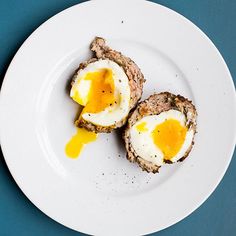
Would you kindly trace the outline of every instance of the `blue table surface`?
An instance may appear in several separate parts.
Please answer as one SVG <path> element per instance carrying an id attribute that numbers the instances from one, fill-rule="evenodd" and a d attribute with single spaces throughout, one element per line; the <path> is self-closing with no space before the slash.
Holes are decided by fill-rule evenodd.
<path id="1" fill-rule="evenodd" d="M 236 235 L 236 154 L 235 152 L 231 163 L 223 179 L 217 188 L 204 204 L 188 217 L 173 226 L 152 235 L 168 236 L 177 235 L 187 235 L 198 236 Z M 29 201 L 18 187 L 12 177 L 1 153 L 0 164 L 0 235 L 6 236 L 16 235 L 53 236 L 64 235 L 68 236 L 85 235 L 67 228 L 52 220 L 39 210 Z M 42 23 L 55 14 L 82 1 L 70 0 L 17 0 L 0 0 L 0 73 L 2 80 L 10 62 L 17 50 L 28 36 Z M 175 10 L 189 19 L 205 32 L 214 43 L 221 53 L 225 60 L 231 72 L 232 77 L 236 77 L 236 6 L 236 0 L 180 0 L 176 1 L 170 0 L 157 0 L 156 2 Z"/>

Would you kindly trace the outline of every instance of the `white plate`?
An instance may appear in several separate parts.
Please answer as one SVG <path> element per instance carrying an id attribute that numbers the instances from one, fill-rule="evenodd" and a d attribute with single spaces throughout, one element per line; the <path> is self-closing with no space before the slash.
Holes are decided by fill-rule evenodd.
<path id="1" fill-rule="evenodd" d="M 15 56 L 6 74 L 1 93 L 1 114 L 0 121 L 2 149 L 8 166 L 17 183 L 29 199 L 40 209 L 50 217 L 66 226 L 79 231 L 95 235 L 142 235 L 163 229 L 181 220 L 197 208 L 213 191 L 223 176 L 229 164 L 235 142 L 235 130 L 236 111 L 235 92 L 230 74 L 224 61 L 212 43 L 197 27 L 180 15 L 162 6 L 144 1 L 113 1 L 104 0 L 83 3 L 70 8 L 58 14 L 39 27 L 25 42 Z M 101 134 L 97 141 L 87 146 L 80 157 L 75 160 L 67 158 L 64 153 L 65 145 L 75 131 L 73 123 L 78 107 L 69 97 L 67 86 L 74 71 L 80 62 L 90 57 L 89 44 L 95 35 L 105 37 L 110 46 L 130 57 L 141 67 L 147 81 L 144 87 L 143 99 L 154 92 L 167 91 L 179 93 L 192 99 L 196 105 L 199 114 L 198 121 L 198 130 L 193 151 L 185 162 L 161 168 L 160 174 L 153 175 L 143 172 L 134 164 L 129 163 L 124 157 L 125 152 L 117 134 Z"/>

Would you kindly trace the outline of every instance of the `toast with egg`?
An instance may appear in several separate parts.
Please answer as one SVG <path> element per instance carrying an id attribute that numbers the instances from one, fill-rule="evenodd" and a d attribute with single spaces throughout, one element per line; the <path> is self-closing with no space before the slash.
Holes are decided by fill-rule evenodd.
<path id="1" fill-rule="evenodd" d="M 196 132 L 196 122 L 197 114 L 196 109 L 192 102 L 182 96 L 172 94 L 168 92 L 163 92 L 161 93 L 152 95 L 147 99 L 139 103 L 135 110 L 129 115 L 128 121 L 125 129 L 123 135 L 127 152 L 127 159 L 131 162 L 137 162 L 138 164 L 144 171 L 156 173 L 163 164 L 168 163 L 173 163 L 178 161 L 182 161 L 187 157 L 191 150 L 194 143 L 194 136 Z"/>
<path id="2" fill-rule="evenodd" d="M 107 46 L 104 39 L 97 36 L 91 43 L 90 48 L 94 53 L 94 57 L 80 64 L 72 80 L 72 88 L 70 94 L 73 100 L 84 107 L 79 117 L 75 122 L 76 126 L 98 133 L 108 133 L 117 128 L 121 127 L 126 123 L 128 116 L 130 110 L 135 107 L 137 103 L 141 98 L 143 89 L 144 77 L 141 71 L 134 61 Z"/>

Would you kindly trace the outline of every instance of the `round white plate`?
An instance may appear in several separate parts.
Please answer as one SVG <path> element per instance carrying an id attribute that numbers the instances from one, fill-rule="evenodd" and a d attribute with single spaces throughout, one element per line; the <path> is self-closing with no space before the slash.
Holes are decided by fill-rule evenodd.
<path id="1" fill-rule="evenodd" d="M 159 5 L 144 1 L 115 1 L 104 0 L 83 3 L 72 7 L 58 14 L 39 27 L 25 42 L 14 57 L 5 77 L 1 93 L 1 112 L 0 121 L 2 149 L 8 166 L 17 183 L 26 195 L 36 206 L 53 219 L 70 228 L 93 235 L 142 235 L 163 229 L 181 220 L 197 208 L 213 191 L 223 176 L 230 162 L 235 142 L 235 133 L 236 107 L 234 86 L 229 72 L 223 59 L 212 43 L 198 28 L 186 19 L 173 11 Z M 145 84 L 143 98 L 149 97 L 153 92 L 168 91 L 184 95 L 193 100 L 198 110 L 198 131 L 193 150 L 188 158 L 182 163 L 162 167 L 159 174 L 148 174 L 126 160 L 124 148 L 118 133 L 101 134 L 96 142 L 87 145 L 80 157 L 74 160 L 67 158 L 64 152 L 65 144 L 75 132 L 73 122 L 79 107 L 68 97 L 68 86 L 71 76 L 80 62 L 91 57 L 89 46 L 94 36 L 101 36 L 107 39 L 108 44 L 131 58 L 140 66 L 147 80 Z"/>

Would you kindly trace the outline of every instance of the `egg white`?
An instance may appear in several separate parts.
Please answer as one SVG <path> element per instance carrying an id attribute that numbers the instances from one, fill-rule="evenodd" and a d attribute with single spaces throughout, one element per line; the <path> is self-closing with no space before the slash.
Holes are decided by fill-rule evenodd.
<path id="1" fill-rule="evenodd" d="M 88 95 L 91 85 L 91 81 L 83 79 L 88 72 L 94 72 L 100 69 L 106 68 L 112 70 L 115 89 L 114 96 L 118 99 L 119 97 L 120 102 L 119 104 L 115 104 L 106 108 L 102 111 L 98 113 L 83 113 L 82 116 L 83 119 L 92 123 L 96 125 L 104 126 L 104 127 L 113 125 L 118 122 L 127 117 L 129 112 L 130 94 L 130 90 L 128 78 L 124 71 L 122 67 L 121 67 L 116 63 L 110 60 L 107 59 L 103 60 L 99 60 L 95 62 L 89 64 L 83 69 L 78 72 L 71 90 L 70 95 L 72 99 L 76 91 L 79 93 L 82 100 L 84 107 L 88 101 Z"/>
<path id="2" fill-rule="evenodd" d="M 158 115 L 152 115 L 144 117 L 133 125 L 130 130 L 130 141 L 133 148 L 137 155 L 146 160 L 160 166 L 164 164 L 164 155 L 161 150 L 157 147 L 153 141 L 152 136 L 152 132 L 156 126 L 162 123 L 167 119 L 174 119 L 179 121 L 182 126 L 185 126 L 186 118 L 184 114 L 179 111 L 175 110 L 168 110 L 170 111 L 163 112 Z M 185 140 L 181 148 L 177 154 L 171 159 L 172 162 L 176 162 L 185 155 L 186 152 L 191 145 L 194 135 L 194 130 L 187 130 Z M 147 131 L 143 131 L 141 132 L 137 130 L 137 125 L 143 122 L 146 122 Z"/>

